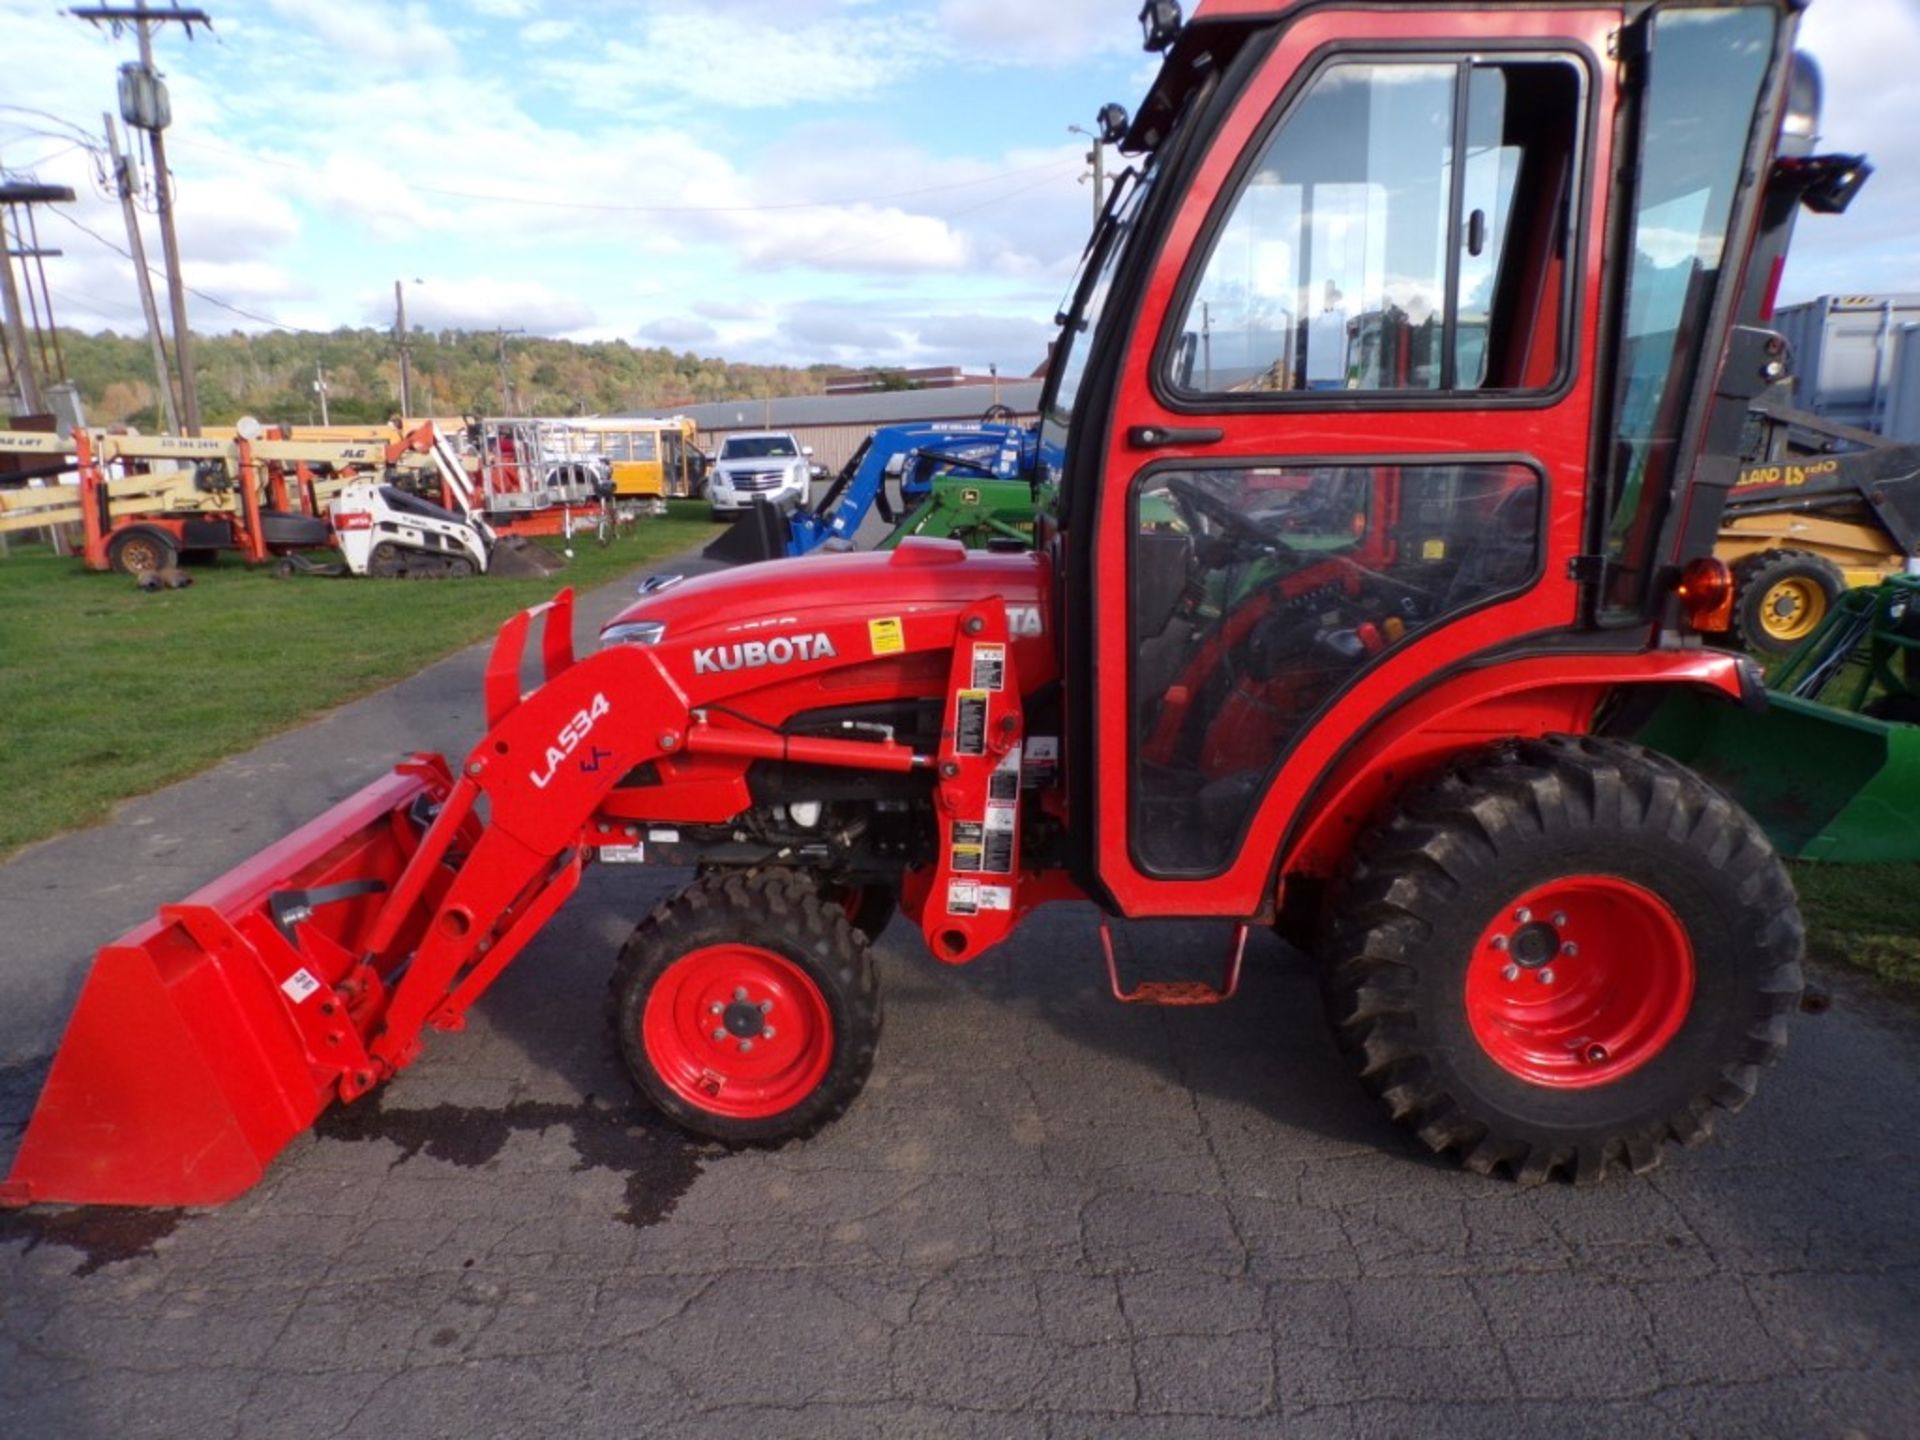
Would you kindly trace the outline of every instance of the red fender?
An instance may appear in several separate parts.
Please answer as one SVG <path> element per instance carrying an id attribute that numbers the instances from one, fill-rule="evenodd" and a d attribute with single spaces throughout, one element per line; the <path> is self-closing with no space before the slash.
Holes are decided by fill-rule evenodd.
<path id="1" fill-rule="evenodd" d="M 1299 813 L 1305 818 L 1284 843 L 1279 873 L 1329 877 L 1338 871 L 1363 831 L 1398 791 L 1454 756 L 1501 739 L 1590 732 L 1598 705 L 1615 689 L 1623 685 L 1682 684 L 1706 687 L 1737 701 L 1759 683 L 1745 675 L 1752 662 L 1733 654 L 1703 649 L 1632 654 L 1566 654 L 1502 661 L 1453 676 L 1382 716 L 1347 747 L 1315 785 Z"/>

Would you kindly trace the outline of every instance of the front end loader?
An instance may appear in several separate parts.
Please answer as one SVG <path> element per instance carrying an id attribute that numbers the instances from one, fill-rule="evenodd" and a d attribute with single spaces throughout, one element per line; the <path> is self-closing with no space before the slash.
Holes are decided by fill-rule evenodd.
<path id="1" fill-rule="evenodd" d="M 1758 667 L 1702 641 L 1727 625 L 1733 579 L 1712 553 L 1751 402 L 1778 378 L 1780 345 L 1758 322 L 1790 216 L 1766 204 L 1766 178 L 1815 131 L 1793 50 L 1799 0 L 1377 4 L 1156 0 L 1141 15 L 1162 67 L 1137 115 L 1109 126 L 1130 157 L 1088 248 L 1041 399 L 1034 548 L 1010 554 L 915 538 L 886 553 L 816 555 L 654 585 L 576 658 L 567 594 L 505 625 L 486 669 L 487 731 L 457 764 L 418 755 L 297 834 L 100 952 L 0 1201 L 204 1204 L 236 1196 L 326 1104 L 355 1102 L 411 1064 L 431 1029 L 451 1031 L 575 890 L 586 865 L 674 866 L 692 881 L 638 923 L 612 971 L 607 1010 L 636 1087 L 681 1126 L 735 1145 L 803 1138 L 851 1106 L 876 1060 L 881 1016 L 870 943 L 897 908 L 938 963 L 967 964 L 1052 900 L 1090 901 L 1106 918 L 1212 921 L 1227 938 L 1217 986 L 1120 975 L 1108 942 L 1109 983 L 1131 1003 L 1220 1004 L 1235 991 L 1249 930 L 1267 925 L 1318 956 L 1332 1029 L 1362 1085 L 1433 1150 L 1524 1182 L 1645 1171 L 1749 1100 L 1799 1001 L 1803 930 L 1785 868 L 1755 821 L 1683 765 L 1610 734 L 1639 696 L 1761 704 Z M 1394 364 L 1364 364 L 1355 316 L 1400 315 Z M 538 624 L 540 679 L 524 689 L 520 661 Z"/>

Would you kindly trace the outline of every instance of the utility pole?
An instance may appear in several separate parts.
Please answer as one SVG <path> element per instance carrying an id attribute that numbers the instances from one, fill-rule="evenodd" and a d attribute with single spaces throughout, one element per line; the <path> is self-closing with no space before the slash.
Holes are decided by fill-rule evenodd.
<path id="1" fill-rule="evenodd" d="M 13 269 L 11 227 L 8 223 L 11 207 L 0 206 L 0 299 L 3 303 L 10 355 L 15 373 L 17 399 L 26 414 L 42 414 L 44 405 L 27 342 L 19 295 Z"/>
<path id="2" fill-rule="evenodd" d="M 153 292 L 151 272 L 148 266 L 134 200 L 139 188 L 132 156 L 122 154 L 116 129 L 111 115 L 103 114 L 115 185 L 120 199 L 155 368 L 157 386 L 166 427 L 169 433 L 181 434 L 181 424 L 164 346 L 162 329 Z"/>
<path id="3" fill-rule="evenodd" d="M 508 329 L 497 328 L 496 333 L 502 412 L 502 417 L 510 417 L 514 414 L 508 367 L 508 359 L 505 343 L 506 336 L 511 334 L 516 335 L 525 333 L 522 328 Z"/>
<path id="4" fill-rule="evenodd" d="M 321 416 L 321 425 L 325 427 L 330 425 L 328 398 L 328 387 L 321 362 L 316 361 L 313 388 L 319 400 Z"/>
<path id="5" fill-rule="evenodd" d="M 1068 132 L 1085 136 L 1092 142 L 1085 158 L 1091 166 L 1093 223 L 1097 229 L 1105 207 L 1104 141 L 1101 136 L 1076 124 L 1068 126 Z M 1089 177 L 1081 176 L 1082 181 Z"/>
<path id="6" fill-rule="evenodd" d="M 185 434 L 197 437 L 202 430 L 173 202 L 172 179 L 167 162 L 163 131 L 171 122 L 170 99 L 153 59 L 152 28 L 155 24 L 181 23 L 191 39 L 195 23 L 212 30 L 211 18 L 201 9 L 150 10 L 145 0 L 131 6 L 103 5 L 69 11 L 77 18 L 108 24 L 117 36 L 124 26 L 134 29 L 140 56 L 138 63 L 120 67 L 120 114 L 129 126 L 147 132 L 151 152 L 157 216 L 160 227 L 180 384 L 181 417 Z"/>
<path id="7" fill-rule="evenodd" d="M 40 300 L 33 290 L 33 271 L 26 270 L 28 312 L 23 312 L 20 289 L 14 273 L 14 259 L 37 261 L 54 252 L 39 248 L 30 216 L 27 225 L 22 225 L 19 210 L 38 204 L 74 202 L 75 193 L 70 187 L 25 183 L 0 183 L 0 313 L 4 314 L 10 356 L 17 383 L 18 399 L 28 413 L 41 414 L 48 409 L 27 339 L 27 320 L 30 315 L 42 366 L 52 372 L 61 370 L 57 334 L 53 338 L 54 354 L 48 356 L 48 335 L 53 323 L 51 294 L 46 291 L 44 265 L 40 266 Z M 44 331 L 40 319 L 41 298 L 45 302 L 47 325 Z"/>
<path id="8" fill-rule="evenodd" d="M 403 281 L 397 278 L 394 284 L 395 306 L 395 341 L 398 354 L 398 369 L 401 417 L 403 424 L 412 417 L 411 397 L 410 352 L 411 343 L 405 309 Z M 424 283 L 416 278 L 414 284 Z"/>

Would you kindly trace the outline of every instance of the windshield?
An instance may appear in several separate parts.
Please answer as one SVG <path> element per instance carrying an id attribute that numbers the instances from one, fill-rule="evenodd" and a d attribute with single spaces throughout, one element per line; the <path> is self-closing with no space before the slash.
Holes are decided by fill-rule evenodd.
<path id="1" fill-rule="evenodd" d="M 1090 246 L 1086 262 L 1092 273 L 1082 285 L 1074 308 L 1066 320 L 1057 345 L 1050 397 L 1042 409 L 1042 453 L 1063 453 L 1096 330 L 1112 287 L 1113 279 L 1152 183 L 1154 168 L 1151 161 L 1144 175 L 1129 169 L 1118 178 L 1106 212 Z"/>
<path id="2" fill-rule="evenodd" d="M 729 438 L 724 442 L 720 459 L 725 460 L 773 458 L 796 458 L 799 452 L 791 438 L 782 436 L 750 436 Z"/>

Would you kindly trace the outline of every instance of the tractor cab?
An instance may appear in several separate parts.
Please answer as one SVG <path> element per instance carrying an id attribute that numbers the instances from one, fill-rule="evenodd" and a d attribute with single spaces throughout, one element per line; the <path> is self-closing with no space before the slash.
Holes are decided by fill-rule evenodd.
<path id="1" fill-rule="evenodd" d="M 1554 651 L 1570 672 L 1623 648 L 1683 643 L 1672 606 L 1677 514 L 1689 506 L 1683 456 L 1697 446 L 1760 193 L 1748 178 L 1777 130 L 1791 25 L 1775 3 L 1656 8 L 1629 18 L 1613 7 L 1209 4 L 1181 26 L 1175 6 L 1147 6 L 1148 36 L 1168 57 L 1123 146 L 1136 156 L 1094 241 L 1042 401 L 1043 452 L 1058 456 L 1061 499 L 1053 525 L 1070 714 L 1067 750 L 1078 878 L 1128 914 L 1257 912 L 1345 753 L 1420 696 L 1473 691 L 1504 657 Z M 1540 696 L 1540 720 L 1563 727 L 1580 704 L 1558 685 Z"/>

